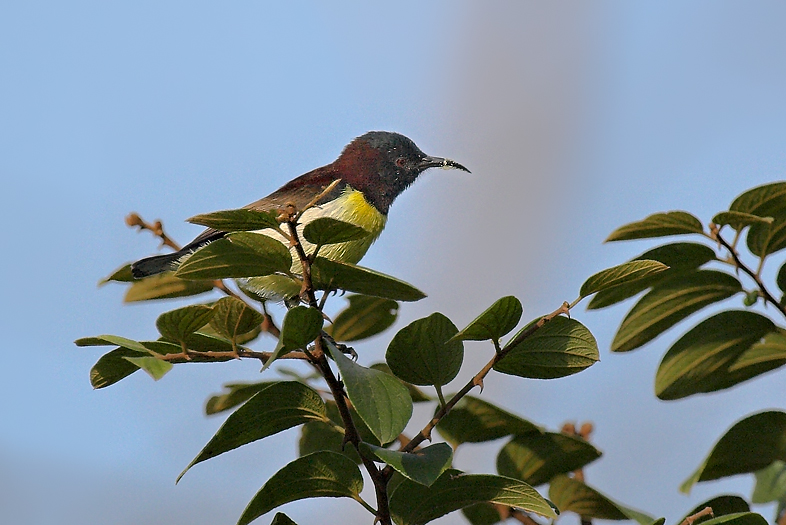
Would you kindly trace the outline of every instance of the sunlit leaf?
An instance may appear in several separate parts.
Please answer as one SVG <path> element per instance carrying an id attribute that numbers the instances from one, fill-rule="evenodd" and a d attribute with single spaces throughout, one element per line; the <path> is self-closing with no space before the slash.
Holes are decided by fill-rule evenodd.
<path id="1" fill-rule="evenodd" d="M 667 351 L 656 374 L 655 389 L 659 398 L 666 400 L 678 399 L 694 394 L 713 391 L 729 387 L 726 375 L 718 372 L 729 367 L 754 344 L 776 328 L 768 318 L 749 311 L 723 311 L 705 320 L 685 334 Z"/>
<path id="2" fill-rule="evenodd" d="M 312 277 L 314 285 L 319 289 L 336 289 L 399 301 L 416 301 L 426 297 L 424 293 L 406 282 L 370 269 L 346 263 L 335 261 L 321 257 L 317 257 L 312 266 Z"/>
<path id="3" fill-rule="evenodd" d="M 523 435 L 531 433 L 542 434 L 542 429 L 534 424 L 481 399 L 471 396 L 464 396 L 438 424 L 436 428 L 442 437 L 455 447 L 466 442 L 476 443 L 495 440 L 510 435 Z"/>
<path id="4" fill-rule="evenodd" d="M 618 286 L 634 282 L 667 270 L 669 267 L 659 261 L 651 260 L 635 260 L 604 270 L 593 275 L 584 282 L 580 290 L 580 296 L 583 298 L 598 292 Z"/>
<path id="5" fill-rule="evenodd" d="M 163 337 L 173 341 L 185 342 L 190 335 L 206 325 L 212 317 L 214 312 L 212 307 L 204 305 L 190 305 L 185 307 L 181 308 L 161 314 L 157 319 L 156 324 L 157 328 Z"/>
<path id="6" fill-rule="evenodd" d="M 459 340 L 450 340 L 459 331 L 452 322 L 441 313 L 434 313 L 428 317 L 417 320 L 400 330 L 391 341 L 386 352 L 386 360 L 392 372 L 403 380 L 416 385 L 433 385 L 442 386 L 447 384 L 458 374 L 463 360 L 464 352 L 463 343 Z"/>
<path id="7" fill-rule="evenodd" d="M 504 373 L 528 378 L 545 379 L 562 377 L 580 372 L 600 360 L 596 341 L 587 328 L 577 321 L 563 316 L 557 316 L 516 346 L 501 360 L 494 366 L 494 370 Z"/>
<path id="8" fill-rule="evenodd" d="M 702 224 L 695 216 L 683 211 L 670 211 L 651 215 L 641 221 L 634 222 L 623 226 L 611 233 L 605 242 L 657 237 L 696 233 L 702 234 L 703 230 Z"/>
<path id="9" fill-rule="evenodd" d="M 246 232 L 232 233 L 226 237 L 212 242 L 200 248 L 186 259 L 177 269 L 175 276 L 184 279 L 213 279 L 236 278 L 270 275 L 279 272 L 289 272 L 292 262 L 291 255 L 287 247 L 280 242 L 266 235 Z"/>
<path id="10" fill-rule="evenodd" d="M 211 327 L 224 337 L 232 341 L 236 340 L 237 336 L 250 332 L 259 326 L 264 320 L 263 315 L 251 307 L 246 303 L 234 297 L 229 296 L 222 298 L 213 305 L 213 314 L 210 320 Z"/>
<path id="11" fill-rule="evenodd" d="M 308 222 L 305 226 L 303 232 L 303 237 L 312 244 L 319 245 L 327 245 L 340 243 L 357 240 L 367 237 L 370 233 L 361 227 L 329 217 L 321 217 Z"/>
<path id="12" fill-rule="evenodd" d="M 307 498 L 326 497 L 348 497 L 359 501 L 364 479 L 353 461 L 343 455 L 328 451 L 321 451 L 296 459 L 284 467 L 271 477 L 254 497 L 244 511 L 237 524 L 244 525 L 286 503 Z"/>
<path id="13" fill-rule="evenodd" d="M 150 355 L 150 351 L 139 342 L 119 336 L 109 335 L 99 335 L 101 336 L 87 337 L 78 339 L 74 342 L 79 347 L 102 346 L 117 346 L 145 355 Z"/>
<path id="14" fill-rule="evenodd" d="M 360 295 L 348 295 L 349 306 L 338 314 L 328 332 L 338 342 L 349 342 L 369 338 L 383 331 L 392 325 L 396 319 L 399 306 L 397 302 L 389 299 Z"/>
<path id="15" fill-rule="evenodd" d="M 178 480 L 194 465 L 246 444 L 259 440 L 287 429 L 311 421 L 327 421 L 325 405 L 318 393 L 307 386 L 297 382 L 278 382 L 271 384 L 257 393 L 236 411 L 230 415 L 214 436 L 196 457 L 179 476 Z"/>
<path id="16" fill-rule="evenodd" d="M 680 490 L 687 493 L 695 483 L 718 479 L 739 474 L 755 472 L 767 467 L 775 460 L 786 461 L 786 413 L 779 411 L 766 411 L 749 416 L 733 425 L 720 439 L 700 466 L 681 486 Z"/>
<path id="17" fill-rule="evenodd" d="M 197 215 L 186 220 L 191 223 L 201 225 L 225 232 L 240 231 L 249 231 L 262 230 L 268 228 L 278 229 L 279 224 L 276 218 L 277 214 L 273 211 L 264 211 L 245 209 L 234 209 Z"/>
<path id="18" fill-rule="evenodd" d="M 536 486 L 547 482 L 556 475 L 570 472 L 580 468 L 600 457 L 601 452 L 581 438 L 559 433 L 540 433 L 533 432 L 517 436 L 503 447 L 497 457 L 497 471 L 501 475 L 521 480 L 531 485 Z"/>
<path id="19" fill-rule="evenodd" d="M 125 359 L 134 365 L 143 370 L 156 381 L 160 379 L 174 367 L 170 362 L 151 356 L 126 356 Z"/>
<path id="20" fill-rule="evenodd" d="M 361 442 L 361 450 L 365 456 L 374 458 L 389 465 L 395 470 L 407 478 L 425 486 L 431 486 L 451 464 L 453 456 L 453 452 L 450 446 L 445 443 L 437 443 L 410 453 L 399 452 L 367 444 Z"/>
<path id="21" fill-rule="evenodd" d="M 327 346 L 341 373 L 348 397 L 364 422 L 381 443 L 389 443 L 397 438 L 405 427 L 412 414 L 412 401 L 407 390 L 398 379 L 384 372 L 363 367 L 346 357 L 333 345 L 328 342 Z"/>
<path id="22" fill-rule="evenodd" d="M 123 300 L 127 303 L 192 296 L 212 291 L 214 286 L 212 281 L 188 280 L 180 279 L 170 272 L 166 272 L 137 280 L 133 281 L 131 285 L 127 290 Z"/>
<path id="23" fill-rule="evenodd" d="M 728 211 L 726 212 L 722 212 L 713 217 L 712 222 L 719 226 L 729 225 L 731 227 L 735 230 L 740 230 L 745 227 L 754 224 L 768 224 L 773 222 L 772 217 L 761 217 L 759 216 L 737 211 Z"/>
<path id="24" fill-rule="evenodd" d="M 523 482 L 502 476 L 465 474 L 448 469 L 432 486 L 427 487 L 409 480 L 404 480 L 393 493 L 390 499 L 390 512 L 397 525 L 420 525 L 444 515 L 467 506 L 483 502 L 491 502 L 515 507 L 550 518 L 556 518 L 557 514 L 548 501 L 530 486 Z"/>
<path id="25" fill-rule="evenodd" d="M 520 320 L 523 310 L 521 303 L 516 297 L 507 296 L 498 300 L 476 318 L 466 327 L 455 335 L 452 339 L 461 340 L 473 340 L 477 341 L 490 340 L 497 341 L 516 327 Z"/>
<path id="26" fill-rule="evenodd" d="M 782 502 L 786 501 L 786 461 L 777 460 L 765 468 L 755 472 L 756 482 L 753 493 L 751 497 L 751 502 L 755 504 L 762 504 L 774 501 Z"/>
<path id="27" fill-rule="evenodd" d="M 752 224 L 748 232 L 746 243 L 750 251 L 755 255 L 762 257 L 786 247 L 786 183 L 780 182 L 755 187 L 738 196 L 731 204 L 730 210 L 749 214 L 761 217 L 771 217 L 775 219 L 771 224 L 761 223 Z"/>
<path id="28" fill-rule="evenodd" d="M 640 347 L 653 339 L 680 321 L 706 306 L 726 299 L 743 290 L 740 282 L 733 276 L 726 273 L 712 270 L 698 270 L 689 274 L 684 274 L 656 285 L 633 307 L 623 320 L 612 342 L 611 350 L 617 352 L 629 351 Z"/>
<path id="29" fill-rule="evenodd" d="M 110 282 L 124 282 L 126 283 L 135 281 L 131 271 L 131 264 L 129 263 L 122 266 L 116 270 L 111 274 L 105 278 L 99 281 L 98 285 L 101 286 Z"/>
<path id="30" fill-rule="evenodd" d="M 433 401 L 432 397 L 426 394 L 416 386 L 397 378 L 407 389 L 413 402 L 414 403 Z M 373 363 L 369 368 L 387 373 L 394 377 L 395 377 L 387 364 L 388 363 Z"/>

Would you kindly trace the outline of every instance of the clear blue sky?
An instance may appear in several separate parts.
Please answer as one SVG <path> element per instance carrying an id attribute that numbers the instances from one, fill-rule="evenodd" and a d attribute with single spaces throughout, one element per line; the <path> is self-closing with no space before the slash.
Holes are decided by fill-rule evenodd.
<path id="1" fill-rule="evenodd" d="M 175 487 L 174 480 L 222 422 L 202 415 L 203 401 L 228 381 L 259 379 L 255 363 L 178 367 L 157 384 L 141 373 L 100 392 L 91 390 L 87 376 L 100 351 L 73 347 L 74 338 L 108 332 L 140 339 L 154 337 L 154 319 L 168 304 L 122 305 L 122 286 L 96 287 L 96 282 L 120 264 L 155 252 L 155 241 L 125 228 L 123 218 L 130 210 L 163 222 L 181 243 L 200 231 L 182 220 L 197 213 L 239 207 L 268 193 L 296 175 L 333 160 L 348 140 L 370 129 L 395 130 L 412 137 L 427 153 L 455 158 L 474 173 L 430 171 L 392 207 L 389 226 L 363 263 L 417 284 L 430 298 L 402 306 L 398 327 L 438 309 L 462 326 L 502 294 L 519 296 L 530 319 L 574 298 L 586 276 L 644 251 L 650 244 L 602 245 L 603 238 L 618 225 L 667 209 L 690 209 L 706 222 L 743 190 L 786 175 L 786 6 L 778 2 L 597 2 L 593 3 L 451 2 L 342 3 L 76 2 L 24 2 L 0 4 L 0 214 L 4 230 L 1 392 L 6 403 L 0 422 L 0 522 L 22 524 L 232 524 L 264 480 L 295 456 L 294 433 L 285 433 L 197 466 Z M 574 312 L 598 337 L 603 362 L 574 377 L 549 382 L 527 382 L 498 375 L 490 377 L 483 395 L 551 430 L 568 420 L 595 421 L 594 443 L 606 454 L 587 470 L 588 482 L 624 503 L 673 522 L 701 501 L 724 491 L 750 495 L 750 476 L 697 487 L 688 498 L 676 491 L 718 437 L 742 415 L 765 408 L 784 408 L 783 371 L 719 394 L 666 403 L 654 399 L 652 383 L 660 356 L 686 325 L 631 355 L 612 355 L 607 348 L 627 305 L 603 313 Z M 343 500 L 320 500 L 285 508 L 298 523 L 370 523 L 368 515 Z M 492 471 L 495 445 L 458 450 L 456 466 L 477 472 Z M 382 359 L 390 334 L 357 347 L 365 364 Z M 488 347 L 468 344 L 466 376 L 488 358 Z M 439 523 L 462 523 L 457 516 Z"/>

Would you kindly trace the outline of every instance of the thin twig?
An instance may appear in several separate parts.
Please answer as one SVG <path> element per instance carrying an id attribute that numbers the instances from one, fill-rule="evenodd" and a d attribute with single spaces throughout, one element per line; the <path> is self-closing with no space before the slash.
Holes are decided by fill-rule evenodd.
<path id="1" fill-rule="evenodd" d="M 181 247 L 164 233 L 162 221 L 158 220 L 151 224 L 144 221 L 137 213 L 133 212 L 126 216 L 125 221 L 129 227 L 137 227 L 141 231 L 145 230 L 149 231 L 160 240 L 162 246 L 167 245 L 175 251 L 179 251 Z"/>
<path id="2" fill-rule="evenodd" d="M 198 362 L 223 362 L 241 358 L 257 359 L 264 363 L 272 356 L 273 352 L 261 352 L 238 348 L 237 353 L 230 351 L 223 352 L 219 351 L 202 351 L 186 350 L 187 358 L 183 353 L 165 354 L 155 355 L 159 359 L 173 363 Z M 287 359 L 306 360 L 307 356 L 302 352 L 291 352 L 277 358 L 280 359 Z"/>
<path id="3" fill-rule="evenodd" d="M 705 507 L 705 508 L 690 516 L 686 517 L 680 525 L 691 525 L 698 519 L 706 516 L 710 516 L 714 517 L 713 509 L 710 507 Z"/>

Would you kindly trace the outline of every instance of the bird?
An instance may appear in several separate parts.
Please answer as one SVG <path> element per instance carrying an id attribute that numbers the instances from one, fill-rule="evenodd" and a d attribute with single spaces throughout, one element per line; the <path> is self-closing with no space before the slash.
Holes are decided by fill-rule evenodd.
<path id="1" fill-rule="evenodd" d="M 470 172 L 466 167 L 450 159 L 426 155 L 410 138 L 398 133 L 383 131 L 370 131 L 352 140 L 334 162 L 308 172 L 290 181 L 269 195 L 244 207 L 246 209 L 262 211 L 277 211 L 291 205 L 300 210 L 320 197 L 299 219 L 299 230 L 316 218 L 329 217 L 361 227 L 370 234 L 360 239 L 332 245 L 320 252 L 320 256 L 346 263 L 357 264 L 385 228 L 390 207 L 396 198 L 416 180 L 421 173 L 430 168 L 456 169 Z M 223 238 L 228 232 L 208 228 L 177 252 L 144 258 L 130 265 L 134 279 L 140 279 L 174 269 L 198 249 L 213 241 Z M 283 282 L 284 276 L 272 275 L 245 279 L 244 283 L 249 290 L 266 298 L 279 298 L 297 290 L 296 284 Z M 273 230 L 268 229 L 258 232 L 272 236 L 280 235 Z M 294 255 L 293 271 L 300 267 Z M 332 189 L 325 193 L 332 183 Z"/>

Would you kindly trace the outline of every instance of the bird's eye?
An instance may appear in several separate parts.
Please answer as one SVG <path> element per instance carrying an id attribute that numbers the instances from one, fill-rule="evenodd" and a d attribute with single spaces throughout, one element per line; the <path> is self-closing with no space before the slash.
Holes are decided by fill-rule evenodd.
<path id="1" fill-rule="evenodd" d="M 404 157 L 400 157 L 395 160 L 395 165 L 400 168 L 405 168 L 407 164 L 407 159 Z"/>

